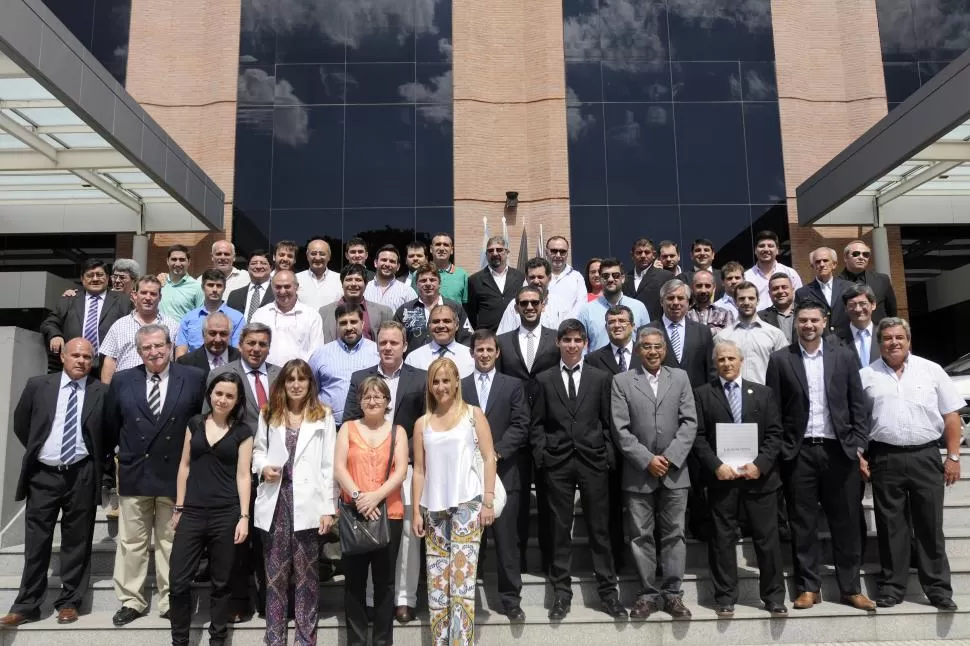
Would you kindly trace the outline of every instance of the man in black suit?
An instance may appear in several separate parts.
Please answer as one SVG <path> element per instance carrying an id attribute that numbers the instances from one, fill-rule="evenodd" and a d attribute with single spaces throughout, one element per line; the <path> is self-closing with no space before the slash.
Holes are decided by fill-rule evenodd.
<path id="1" fill-rule="evenodd" d="M 229 345 L 231 334 L 231 322 L 227 315 L 220 312 L 216 312 L 205 317 L 202 324 L 203 346 L 178 358 L 178 364 L 196 367 L 202 371 L 205 379 L 207 379 L 211 370 L 222 367 L 240 358 L 239 351 Z"/>
<path id="2" fill-rule="evenodd" d="M 810 261 L 816 273 L 815 280 L 811 281 L 797 290 L 795 294 L 795 301 L 796 305 L 811 299 L 829 306 L 828 327 L 827 334 L 836 334 L 838 330 L 848 324 L 848 320 L 842 296 L 851 283 L 840 278 L 833 276 L 837 263 L 837 256 L 835 250 L 826 247 L 822 247 L 810 252 Z"/>
<path id="3" fill-rule="evenodd" d="M 778 466 L 783 434 L 780 414 L 768 387 L 741 378 L 744 357 L 741 349 L 734 341 L 722 340 L 716 344 L 714 353 L 718 377 L 694 392 L 698 424 L 693 451 L 701 465 L 713 519 L 714 533 L 709 552 L 716 613 L 721 618 L 732 617 L 738 596 L 738 578 L 736 548 L 740 513 L 744 512 L 750 525 L 760 576 L 760 595 L 766 610 L 773 616 L 787 616 L 778 529 L 777 492 L 782 486 Z M 717 438 L 719 424 L 756 423 L 758 431 L 758 453 L 752 461 L 741 464 L 723 462 L 718 453 Z"/>
<path id="4" fill-rule="evenodd" d="M 61 372 L 29 379 L 14 412 L 13 431 L 25 449 L 15 500 L 26 500 L 24 568 L 17 597 L 8 614 L 0 619 L 0 627 L 14 627 L 40 618 L 40 609 L 47 592 L 47 571 L 50 561 L 53 537 L 58 515 L 62 513 L 61 526 L 60 569 L 61 591 L 53 606 L 58 612 L 57 621 L 62 624 L 75 622 L 89 583 L 89 565 L 96 510 L 100 497 L 100 474 L 110 446 L 102 438 L 104 394 L 107 387 L 90 375 L 94 354 L 90 342 L 82 338 L 74 338 L 60 346 Z"/>
<path id="5" fill-rule="evenodd" d="M 154 535 L 157 586 L 159 591 L 158 610 L 165 619 L 169 609 L 169 562 L 174 534 L 171 524 L 176 493 L 177 473 L 189 418 L 201 412 L 205 386 L 202 371 L 194 367 L 170 363 L 173 342 L 165 325 L 151 324 L 138 329 L 135 344 L 144 365 L 114 373 L 105 405 L 105 446 L 119 446 L 119 489 L 121 513 L 114 574 L 115 592 L 123 605 L 113 617 L 115 626 L 126 625 L 144 614 L 148 605 L 142 589 L 147 571 L 151 539 Z"/>
<path id="6" fill-rule="evenodd" d="M 796 308 L 795 323 L 797 339 L 790 347 L 771 354 L 765 383 L 772 391 L 782 414 L 784 437 L 782 449 L 782 474 L 786 488 L 795 567 L 795 582 L 799 595 L 793 604 L 796 609 L 810 608 L 821 601 L 820 589 L 818 525 L 820 502 L 830 528 L 836 575 L 843 602 L 861 610 L 874 611 L 876 604 L 861 593 L 860 576 L 861 552 L 858 502 L 862 485 L 858 456 L 867 449 L 869 414 L 860 379 L 857 356 L 836 342 L 822 341 L 827 326 L 824 304 L 809 300 Z"/>
<path id="7" fill-rule="evenodd" d="M 521 591 L 522 585 L 519 561 L 516 557 L 518 541 L 517 521 L 521 487 L 519 468 L 522 453 L 527 451 L 530 416 L 522 381 L 497 372 L 495 365 L 500 353 L 494 332 L 481 328 L 472 335 L 471 352 L 475 360 L 475 372 L 462 380 L 462 397 L 468 403 L 482 408 L 489 423 L 498 460 L 497 473 L 508 495 L 504 511 L 492 526 L 497 561 L 498 589 L 506 615 L 511 622 L 525 621 L 525 614 L 521 607 Z"/>
<path id="8" fill-rule="evenodd" d="M 406 329 L 398 321 L 386 321 L 379 327 L 377 342 L 380 361 L 377 365 L 353 373 L 344 409 L 344 421 L 361 419 L 363 415 L 359 400 L 358 388 L 367 377 L 378 376 L 384 379 L 391 391 L 392 403 L 389 414 L 394 424 L 402 426 L 406 432 L 410 442 L 417 419 L 424 414 L 427 373 L 404 363 L 404 356 L 407 349 Z M 405 523 L 398 555 L 395 583 L 396 593 L 396 618 L 401 624 L 414 620 L 419 576 L 421 539 L 413 535 L 409 523 Z M 411 502 L 410 497 L 412 468 L 409 464 L 405 482 L 402 486 L 405 508 L 405 517 L 409 519 L 411 512 Z M 372 589 L 368 588 L 368 604 L 372 606 Z"/>
<path id="9" fill-rule="evenodd" d="M 82 289 L 60 299 L 55 308 L 45 319 L 39 329 L 49 349 L 48 372 L 61 372 L 62 368 L 60 361 L 61 351 L 66 339 L 79 337 L 87 339 L 92 345 L 94 356 L 92 372 L 95 377 L 99 376 L 101 364 L 98 349 L 114 322 L 132 310 L 132 300 L 122 292 L 108 291 L 109 281 L 105 262 L 95 259 L 89 259 L 82 265 Z"/>
<path id="10" fill-rule="evenodd" d="M 260 307 L 273 302 L 274 296 L 270 282 L 272 270 L 268 253 L 263 250 L 255 250 L 249 255 L 248 270 L 250 283 L 243 287 L 231 291 L 226 298 L 226 305 L 239 312 L 243 313 L 245 322 L 249 322 L 254 312 Z"/>
<path id="11" fill-rule="evenodd" d="M 661 287 L 668 281 L 675 278 L 674 274 L 666 270 L 655 266 L 656 255 L 653 242 L 645 237 L 635 241 L 632 248 L 632 255 L 634 267 L 626 276 L 622 291 L 625 295 L 637 298 L 646 306 L 648 312 L 655 313 L 661 310 Z"/>
<path id="12" fill-rule="evenodd" d="M 880 348 L 875 336 L 874 324 L 872 316 L 876 305 L 876 300 L 874 292 L 868 285 L 860 283 L 853 283 L 846 288 L 842 295 L 843 304 L 849 320 L 837 330 L 836 334 L 846 347 L 852 348 L 855 353 L 860 369 L 864 368 L 880 357 Z"/>
<path id="13" fill-rule="evenodd" d="M 494 236 L 488 240 L 486 247 L 488 265 L 468 278 L 468 300 L 466 307 L 469 320 L 474 329 L 488 329 L 496 331 L 508 304 L 512 300 L 525 281 L 525 274 L 519 270 L 508 266 L 508 252 L 506 240 L 501 236 Z"/>
<path id="14" fill-rule="evenodd" d="M 769 278 L 768 290 L 772 305 L 758 312 L 758 317 L 764 322 L 781 330 L 790 344 L 793 339 L 794 301 L 794 292 L 790 276 L 783 272 L 777 272 Z"/>
<path id="15" fill-rule="evenodd" d="M 714 279 L 715 289 L 711 298 L 712 303 L 724 296 L 724 288 L 721 270 L 711 267 L 715 257 L 714 243 L 710 240 L 705 238 L 698 238 L 693 241 L 691 249 L 692 269 L 684 271 L 682 280 L 689 285 L 693 285 L 694 274 L 698 271 L 705 270 L 710 272 Z"/>
<path id="16" fill-rule="evenodd" d="M 553 556 L 549 577 L 554 593 L 554 602 L 548 617 L 556 622 L 565 618 L 571 607 L 571 533 L 574 519 L 575 493 L 578 486 L 603 610 L 615 619 L 627 619 L 628 613 L 619 601 L 610 537 L 608 471 L 615 466 L 615 449 L 611 435 L 610 394 L 611 375 L 584 364 L 583 357 L 588 335 L 581 322 L 575 319 L 566 319 L 556 332 L 561 362 L 536 377 L 536 394 L 531 417 L 531 440 L 536 464 L 546 480 L 552 529 Z"/>
<path id="17" fill-rule="evenodd" d="M 873 324 L 877 325 L 884 317 L 897 317 L 897 302 L 890 276 L 868 269 L 871 256 L 871 250 L 867 244 L 860 240 L 855 240 L 846 245 L 843 256 L 844 264 L 844 270 L 838 275 L 847 281 L 865 284 L 871 288 L 877 301 L 872 315 Z"/>

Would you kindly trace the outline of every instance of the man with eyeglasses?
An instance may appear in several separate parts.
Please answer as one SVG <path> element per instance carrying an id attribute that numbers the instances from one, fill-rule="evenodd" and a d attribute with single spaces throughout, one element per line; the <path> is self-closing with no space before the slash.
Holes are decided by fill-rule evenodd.
<path id="1" fill-rule="evenodd" d="M 614 257 L 601 260 L 599 272 L 602 283 L 602 292 L 596 299 L 584 304 L 577 317 L 587 330 L 589 351 L 594 351 L 606 346 L 610 341 L 610 335 L 605 323 L 607 310 L 619 305 L 629 308 L 633 317 L 633 327 L 638 328 L 652 320 L 645 305 L 635 298 L 623 294 L 623 287 L 626 278 L 623 272 L 622 263 Z"/>
<path id="2" fill-rule="evenodd" d="M 112 267 L 112 272 L 110 276 L 111 284 L 111 291 L 122 292 L 126 297 L 130 297 L 134 283 L 141 276 L 141 266 L 133 259 L 122 258 L 116 259 Z"/>
<path id="3" fill-rule="evenodd" d="M 268 251 L 258 249 L 250 252 L 248 268 L 249 283 L 229 293 L 226 299 L 227 306 L 243 313 L 247 323 L 251 321 L 253 315 L 259 308 L 272 302 L 274 298 L 270 283 L 271 267 Z"/>
<path id="4" fill-rule="evenodd" d="M 468 281 L 468 302 L 466 308 L 469 319 L 475 329 L 488 329 L 495 332 L 509 303 L 513 300 L 518 289 L 525 281 L 525 275 L 522 271 L 508 266 L 508 246 L 503 236 L 493 236 L 486 243 L 487 266 L 471 276 Z"/>
<path id="5" fill-rule="evenodd" d="M 843 279 L 852 282 L 868 285 L 875 295 L 876 303 L 872 313 L 872 321 L 875 326 L 884 318 L 897 316 L 897 302 L 890 276 L 868 269 L 871 256 L 871 249 L 866 243 L 860 240 L 854 240 L 846 245 L 843 256 L 845 269 L 838 276 Z"/>
<path id="6" fill-rule="evenodd" d="M 536 257 L 529 260 L 526 265 L 526 284 L 541 288 L 544 296 L 541 318 L 541 325 L 557 330 L 559 324 L 568 318 L 574 317 L 577 312 L 572 301 L 549 291 L 552 277 L 552 267 L 550 262 L 544 258 Z M 516 312 L 514 303 L 510 302 L 506 308 L 496 332 L 500 335 L 519 328 L 519 317 Z M 583 306 L 587 302 L 584 295 Z"/>
<path id="7" fill-rule="evenodd" d="M 546 256 L 551 266 L 551 275 L 547 290 L 569 305 L 572 311 L 577 311 L 588 301 L 585 281 L 581 273 L 575 270 L 566 260 L 569 253 L 569 243 L 565 237 L 557 235 L 549 238 L 546 243 Z"/>

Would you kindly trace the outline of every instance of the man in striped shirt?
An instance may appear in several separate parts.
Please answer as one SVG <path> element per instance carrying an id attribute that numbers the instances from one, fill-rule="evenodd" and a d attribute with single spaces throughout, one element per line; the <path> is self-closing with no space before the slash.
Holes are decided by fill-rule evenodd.
<path id="1" fill-rule="evenodd" d="M 374 278 L 368 282 L 364 292 L 365 301 L 375 302 L 386 306 L 395 311 L 406 302 L 416 299 L 417 294 L 410 284 L 397 280 L 396 275 L 400 267 L 400 255 L 397 247 L 388 243 L 379 249 L 374 263 L 376 271 Z"/>
<path id="2" fill-rule="evenodd" d="M 145 325 L 154 324 L 162 325 L 168 328 L 172 339 L 177 336 L 179 321 L 159 314 L 159 306 L 161 299 L 161 282 L 154 276 L 146 275 L 137 280 L 132 293 L 134 308 L 130 314 L 116 321 L 111 327 L 100 348 L 100 352 L 104 357 L 101 376 L 102 381 L 108 385 L 116 371 L 128 369 L 143 364 L 136 345 L 136 335 L 139 329 Z"/>

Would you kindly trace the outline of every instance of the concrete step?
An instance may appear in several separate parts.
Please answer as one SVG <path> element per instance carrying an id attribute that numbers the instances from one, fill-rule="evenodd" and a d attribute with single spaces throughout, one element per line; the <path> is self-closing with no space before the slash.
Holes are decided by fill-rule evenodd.
<path id="1" fill-rule="evenodd" d="M 970 595 L 954 598 L 962 610 L 951 614 L 941 614 L 934 608 L 918 601 L 906 602 L 894 608 L 869 614 L 836 603 L 823 603 L 809 610 L 793 611 L 788 619 L 769 619 L 759 607 L 737 606 L 734 619 L 718 619 L 710 609 L 693 605 L 694 618 L 690 621 L 674 621 L 663 612 L 645 621 L 614 621 L 593 607 L 585 607 L 576 599 L 568 616 L 559 624 L 549 623 L 544 607 L 527 605 L 523 608 L 528 618 L 523 624 L 510 625 L 504 616 L 485 610 L 476 611 L 476 640 L 479 645 L 497 646 L 550 643 L 565 646 L 594 643 L 629 644 L 734 645 L 869 642 L 893 641 L 905 636 L 909 640 L 953 640 L 970 638 Z M 144 617 L 120 629 L 111 625 L 112 610 L 84 615 L 74 624 L 59 627 L 52 617 L 0 633 L 0 644 L 22 646 L 68 645 L 97 643 L 101 646 L 129 646 L 134 639 L 141 646 L 166 646 L 171 643 L 168 622 L 154 616 Z M 319 643 L 344 643 L 343 608 L 338 605 L 322 608 L 317 635 Z M 394 641 L 400 646 L 416 646 L 431 643 L 427 615 L 419 614 L 419 620 L 405 626 L 394 625 Z M 265 624 L 261 619 L 234 626 L 231 636 L 232 646 L 256 646 L 263 643 Z M 204 629 L 206 617 L 201 613 L 194 623 L 192 644 L 206 641 Z"/>

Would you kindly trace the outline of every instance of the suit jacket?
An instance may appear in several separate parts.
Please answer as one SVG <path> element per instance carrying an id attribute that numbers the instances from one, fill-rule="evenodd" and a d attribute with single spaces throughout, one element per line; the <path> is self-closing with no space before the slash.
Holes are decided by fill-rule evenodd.
<path id="1" fill-rule="evenodd" d="M 83 336 L 85 303 L 88 294 L 81 288 L 74 297 L 62 297 L 40 326 L 39 330 L 44 337 L 45 346 L 49 347 L 52 337 L 62 337 L 65 343 L 74 338 Z M 103 294 L 104 298 L 101 308 L 98 324 L 99 339 L 103 342 L 114 322 L 128 314 L 132 308 L 131 298 L 120 292 L 108 291 Z M 50 354 L 48 365 L 52 372 L 61 372 L 61 362 L 57 355 Z"/>
<path id="2" fill-rule="evenodd" d="M 643 277 L 638 289 L 634 290 L 634 271 L 627 272 L 623 288 L 623 294 L 639 299 L 646 307 L 650 316 L 659 316 L 662 312 L 660 290 L 664 283 L 674 278 L 674 274 L 666 270 L 650 266 Z"/>
<path id="3" fill-rule="evenodd" d="M 427 321 L 424 316 L 424 306 L 419 299 L 413 299 L 400 306 L 393 315 L 393 319 L 405 326 L 407 347 L 406 354 L 410 354 L 416 349 L 430 342 L 430 335 L 428 331 Z M 470 332 L 465 328 L 467 316 L 461 304 L 451 299 L 443 298 L 442 302 L 449 305 L 457 312 L 458 320 L 458 330 L 455 339 L 460 343 L 466 343 L 471 336 Z"/>
<path id="4" fill-rule="evenodd" d="M 610 406 L 610 375 L 588 365 L 582 366 L 577 394 L 575 401 L 569 400 L 558 363 L 537 376 L 534 402 L 531 407 L 531 425 L 530 440 L 536 465 L 540 468 L 556 466 L 574 455 L 593 468 L 605 470 L 614 466 L 615 460 L 611 429 Z"/>
<path id="5" fill-rule="evenodd" d="M 496 365 L 497 371 L 520 380 L 526 387 L 527 402 L 530 408 L 535 398 L 535 377 L 542 372 L 559 364 L 560 355 L 557 343 L 557 332 L 550 328 L 540 327 L 539 338 L 536 348 L 536 352 L 531 371 L 526 367 L 525 358 L 520 347 L 518 337 L 518 329 L 508 332 L 497 337 L 500 355 Z"/>
<path id="6" fill-rule="evenodd" d="M 828 319 L 828 333 L 834 333 L 843 326 L 849 324 L 849 318 L 842 299 L 842 294 L 852 284 L 840 278 L 834 276 L 832 290 L 832 302 Z M 827 304 L 817 280 L 813 280 L 796 290 L 795 301 L 797 305 L 809 300 L 813 300 L 822 304 Z"/>
<path id="7" fill-rule="evenodd" d="M 530 417 L 522 382 L 517 379 L 504 375 L 496 371 L 491 382 L 484 413 L 489 424 L 496 453 L 502 457 L 497 463 L 497 472 L 506 490 L 517 491 L 521 488 L 519 471 L 520 455 L 525 454 L 528 441 Z M 480 407 L 476 382 L 477 372 L 461 380 L 462 396 L 465 402 Z"/>
<path id="8" fill-rule="evenodd" d="M 14 411 L 13 422 L 13 432 L 25 449 L 15 496 L 16 501 L 24 500 L 29 494 L 29 481 L 40 464 L 37 459 L 45 443 L 52 432 L 62 372 L 32 377 L 28 380 Z M 104 412 L 104 400 L 108 387 L 90 375 L 86 380 L 84 401 L 81 413 L 81 428 L 85 448 L 94 462 L 96 486 L 89 491 L 82 493 L 100 501 L 100 476 L 103 466 L 114 446 L 104 440 L 103 432 Z"/>
<path id="9" fill-rule="evenodd" d="M 695 389 L 694 396 L 697 412 L 697 436 L 692 450 L 703 468 L 703 484 L 712 488 L 741 487 L 752 493 L 765 493 L 776 490 L 782 485 L 777 464 L 780 457 L 783 438 L 781 416 L 770 389 L 753 381 L 741 380 L 742 423 L 755 423 L 758 427 L 758 455 L 753 462 L 762 475 L 756 480 L 736 480 L 724 481 L 717 479 L 715 472 L 722 462 L 717 456 L 716 428 L 718 423 L 735 423 L 730 407 L 719 377 Z"/>
<path id="10" fill-rule="evenodd" d="M 255 431 L 258 425 L 260 411 L 257 398 L 248 381 L 248 366 L 240 359 L 236 359 L 210 372 L 206 381 L 207 387 L 216 376 L 225 372 L 235 372 L 242 380 L 244 385 L 246 400 L 246 408 L 245 417 L 241 420 L 246 423 Z M 268 383 L 263 385 L 268 396 L 272 385 L 278 377 L 280 370 L 278 366 L 267 363 L 266 368 L 268 375 Z M 211 410 L 206 400 L 203 404 L 202 414 L 208 414 Z"/>
<path id="11" fill-rule="evenodd" d="M 176 362 L 182 365 L 192 366 L 201 370 L 203 374 L 204 383 L 208 383 L 208 379 L 210 371 L 210 367 L 205 347 L 203 346 L 178 358 Z M 228 358 L 227 365 L 232 362 L 240 360 L 240 352 L 231 346 L 227 348 Z"/>
<path id="12" fill-rule="evenodd" d="M 776 306 L 773 305 L 757 312 L 758 317 L 764 322 L 777 328 L 781 329 L 779 322 L 779 314 Z"/>
<path id="13" fill-rule="evenodd" d="M 427 379 L 427 372 L 406 364 L 402 364 L 393 410 L 393 424 L 401 426 L 405 429 L 410 442 L 417 419 L 425 413 L 425 398 Z M 368 368 L 357 371 L 352 374 L 348 393 L 344 408 L 343 421 L 362 419 L 363 413 L 358 398 L 357 390 L 359 386 L 368 376 L 379 376 L 378 365 Z"/>
<path id="14" fill-rule="evenodd" d="M 394 313 L 392 309 L 384 305 L 370 301 L 364 301 L 363 306 L 367 313 L 370 325 L 371 340 L 376 342 L 378 330 L 382 323 L 393 319 Z M 318 310 L 322 320 L 323 333 L 326 344 L 338 338 L 338 334 L 335 313 L 339 303 L 335 302 L 323 306 Z"/>
<path id="15" fill-rule="evenodd" d="M 230 292 L 225 300 L 227 306 L 240 312 L 245 316 L 248 310 L 249 304 L 249 295 L 248 295 L 250 284 L 237 289 Z M 260 306 L 266 305 L 274 300 L 273 292 L 270 281 L 266 281 L 263 285 L 263 294 Z"/>
<path id="16" fill-rule="evenodd" d="M 612 375 L 620 374 L 620 370 L 616 358 L 612 344 L 609 344 L 591 353 L 586 356 L 585 361 L 591 365 Z M 636 345 L 634 342 L 634 349 L 627 361 L 627 370 L 634 370 L 638 368 L 642 365 L 639 355 L 636 352 Z"/>
<path id="17" fill-rule="evenodd" d="M 170 363 L 167 391 L 160 416 L 156 421 L 147 403 L 146 372 L 144 365 L 121 371 L 115 374 L 111 382 L 105 405 L 105 424 L 106 446 L 119 446 L 119 494 L 123 496 L 146 496 L 175 498 L 177 473 L 189 418 L 201 412 L 205 380 L 201 370 L 192 366 Z"/>
<path id="18" fill-rule="evenodd" d="M 828 339 L 823 342 L 823 365 L 826 397 L 833 430 L 850 460 L 857 460 L 857 449 L 866 450 L 868 443 L 869 411 L 861 383 L 858 360 L 854 353 L 837 343 Z M 809 406 L 809 389 L 800 346 L 797 341 L 787 348 L 776 351 L 770 357 L 767 369 L 766 384 L 772 391 L 781 412 L 784 431 L 782 459 L 791 460 L 796 457 L 807 429 Z"/>
<path id="19" fill-rule="evenodd" d="M 875 326 L 884 318 L 897 316 L 897 301 L 890 277 L 886 274 L 868 270 L 860 274 L 853 274 L 847 270 L 843 270 L 838 276 L 847 281 L 866 284 L 873 290 L 876 298 L 876 305 L 872 314 L 872 320 Z"/>
<path id="20" fill-rule="evenodd" d="M 659 383 L 656 396 L 648 382 L 646 370 L 642 367 L 622 373 L 613 378 L 611 393 L 611 406 L 614 438 L 624 462 L 621 485 L 623 490 L 640 493 L 651 493 L 661 486 L 670 489 L 686 488 L 690 486 L 689 470 L 684 465 L 691 450 L 697 429 L 697 420 L 693 395 L 688 376 L 683 370 L 662 366 L 658 374 Z M 655 455 L 664 455 L 672 464 L 666 475 L 658 480 L 646 469 Z"/>
<path id="21" fill-rule="evenodd" d="M 707 326 L 684 318 L 683 323 L 685 324 L 682 354 L 682 360 L 678 362 L 672 348 L 665 324 L 662 319 L 652 321 L 650 325 L 659 329 L 663 332 L 667 348 L 664 365 L 673 368 L 679 368 L 686 371 L 690 380 L 692 387 L 697 387 L 711 380 L 717 374 L 712 355 L 714 346 L 712 334 Z"/>
<path id="22" fill-rule="evenodd" d="M 856 329 L 850 325 L 852 323 L 848 323 L 836 331 L 836 335 L 839 341 L 848 349 L 852 351 L 858 362 L 859 358 L 859 353 L 856 344 Z M 881 357 L 880 348 L 875 336 L 876 329 L 874 325 L 870 339 L 869 356 L 865 358 L 867 365 Z"/>
<path id="23" fill-rule="evenodd" d="M 485 328 L 496 331 L 507 306 L 515 297 L 518 290 L 525 282 L 525 274 L 517 269 L 508 267 L 503 291 L 499 289 L 490 269 L 486 267 L 470 276 L 468 280 L 468 301 L 466 305 L 467 315 L 474 329 Z"/>

